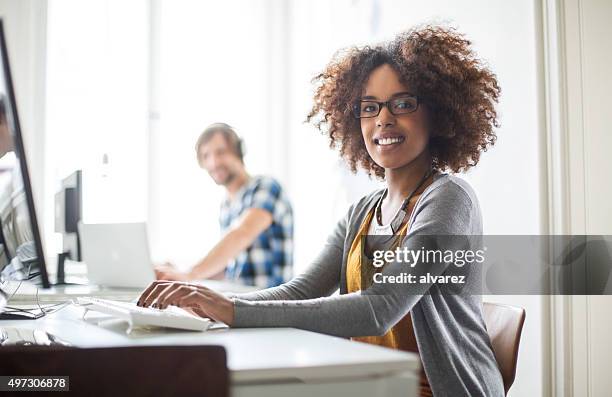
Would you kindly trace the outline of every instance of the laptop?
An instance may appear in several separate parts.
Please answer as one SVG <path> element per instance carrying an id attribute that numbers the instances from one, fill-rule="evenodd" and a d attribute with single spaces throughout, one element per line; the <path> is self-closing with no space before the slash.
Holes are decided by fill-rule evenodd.
<path id="1" fill-rule="evenodd" d="M 145 223 L 90 224 L 79 223 L 79 230 L 83 260 L 87 266 L 89 284 L 107 287 L 134 288 L 144 289 L 155 279 L 155 275 L 149 249 L 149 245 Z"/>

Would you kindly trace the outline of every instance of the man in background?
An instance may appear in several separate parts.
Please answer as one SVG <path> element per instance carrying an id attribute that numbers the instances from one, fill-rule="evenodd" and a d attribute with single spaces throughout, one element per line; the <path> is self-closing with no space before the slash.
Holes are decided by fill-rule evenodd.
<path id="1" fill-rule="evenodd" d="M 187 273 L 180 272 L 169 263 L 155 268 L 158 279 L 186 281 L 213 277 L 225 269 L 226 281 L 234 282 L 265 288 L 275 286 L 289 280 L 292 274 L 293 256 L 293 215 L 291 205 L 278 181 L 269 176 L 250 176 L 246 171 L 243 159 L 244 153 L 242 141 L 233 128 L 224 123 L 216 123 L 207 127 L 197 140 L 195 147 L 198 164 L 205 169 L 217 185 L 223 186 L 226 192 L 226 197 L 221 205 L 219 220 L 223 236 L 217 244 Z"/>

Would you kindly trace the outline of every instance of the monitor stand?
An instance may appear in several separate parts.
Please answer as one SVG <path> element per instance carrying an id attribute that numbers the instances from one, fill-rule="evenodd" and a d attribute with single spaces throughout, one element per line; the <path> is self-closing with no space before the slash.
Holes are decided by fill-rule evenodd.
<path id="1" fill-rule="evenodd" d="M 78 285 L 80 284 L 66 282 L 65 275 L 65 263 L 66 259 L 70 258 L 70 252 L 66 251 L 67 252 L 62 252 L 58 254 L 57 263 L 57 273 L 56 282 L 53 284 L 57 286 L 68 285 Z"/>

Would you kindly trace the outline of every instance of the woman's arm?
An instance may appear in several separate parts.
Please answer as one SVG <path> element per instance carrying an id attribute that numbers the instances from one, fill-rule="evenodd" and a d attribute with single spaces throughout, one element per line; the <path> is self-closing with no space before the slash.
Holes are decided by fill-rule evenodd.
<path id="1" fill-rule="evenodd" d="M 353 336 L 382 335 L 408 313 L 432 285 L 431 283 L 401 284 L 388 284 L 374 284 L 365 291 L 338 296 L 298 301 L 263 301 L 251 302 L 239 299 L 234 299 L 233 327 L 294 327 L 339 336 Z M 456 183 L 447 183 L 436 189 L 436 194 L 430 194 L 419 207 L 408 238 L 404 242 L 403 246 L 410 250 L 435 249 L 427 235 L 467 235 L 471 233 L 473 217 L 480 217 L 479 208 L 472 201 L 469 195 Z M 443 274 L 447 269 L 446 263 L 423 264 L 419 262 L 410 272 L 417 277 L 429 273 L 434 276 Z M 397 276 L 407 271 L 408 264 L 393 262 L 384 267 L 383 276 Z"/>
<path id="2" fill-rule="evenodd" d="M 142 294 L 139 305 L 145 306 L 156 305 L 164 308 L 169 304 L 190 308 L 200 315 L 224 322 L 234 327 L 292 327 L 345 337 L 354 336 L 382 335 L 408 313 L 430 288 L 433 283 L 397 284 L 374 284 L 365 291 L 338 296 L 299 300 L 263 300 L 251 301 L 235 298 L 233 302 L 226 297 L 206 288 L 159 281 Z M 441 236 L 452 235 L 467 236 L 480 229 L 472 225 L 480 222 L 480 214 L 478 206 L 456 182 L 450 182 L 437 187 L 434 194 L 429 194 L 417 208 L 409 235 L 401 246 L 410 250 L 467 248 L 463 245 L 439 247 L 429 236 Z M 428 273 L 435 277 L 447 271 L 448 264 L 441 262 L 430 264 L 417 263 L 410 272 L 417 278 Z M 409 270 L 406 263 L 391 262 L 384 267 L 383 276 L 399 276 Z M 259 297 L 306 296 L 310 291 L 297 291 L 285 288 L 278 294 L 263 291 Z M 311 284 L 307 284 L 312 291 L 327 289 Z M 463 239 L 452 239 L 455 243 Z"/>
<path id="3" fill-rule="evenodd" d="M 347 224 L 354 206 L 350 207 L 348 212 L 337 224 L 333 232 L 329 235 L 325 245 L 307 271 L 282 285 L 256 292 L 236 294 L 228 293 L 222 295 L 213 293 L 206 288 L 195 284 L 166 281 L 162 280 L 153 282 L 141 295 L 138 302 L 138 306 L 148 306 L 158 301 L 163 308 L 167 305 L 159 299 L 166 301 L 168 296 L 178 296 L 174 292 L 182 286 L 183 292 L 194 291 L 199 291 L 198 293 L 214 295 L 225 302 L 229 298 L 245 301 L 304 300 L 331 295 L 338 289 L 343 256 L 343 250 Z"/>

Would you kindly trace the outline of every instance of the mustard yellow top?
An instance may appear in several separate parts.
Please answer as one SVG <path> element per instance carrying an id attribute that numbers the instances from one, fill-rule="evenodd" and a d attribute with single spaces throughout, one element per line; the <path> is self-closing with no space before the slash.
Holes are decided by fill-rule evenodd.
<path id="1" fill-rule="evenodd" d="M 413 352 L 418 354 L 418 348 L 413 328 L 411 313 L 408 313 L 384 335 L 380 336 L 372 336 L 352 337 L 353 340 L 405 351 Z M 371 263 L 362 264 L 362 256 L 364 252 L 363 241 L 362 236 L 367 235 L 375 211 L 375 207 L 368 214 L 364 220 L 352 244 L 348 255 L 346 275 L 347 281 L 347 289 L 348 293 L 356 292 L 362 290 L 362 266 L 372 266 Z M 425 373 L 421 369 L 419 391 L 419 396 L 424 397 L 428 397 L 433 395 Z M 396 234 L 401 237 L 397 240 L 398 243 L 406 236 L 409 225 L 407 221 Z M 410 207 L 414 205 L 411 200 L 408 213 L 412 212 Z M 365 272 L 372 273 L 371 270 L 364 269 Z M 419 197 L 414 197 L 415 202 Z M 377 271 L 381 271 L 380 267 Z"/>
<path id="2" fill-rule="evenodd" d="M 412 321 L 409 313 L 383 336 L 375 336 L 353 337 L 352 340 L 364 342 L 401 350 L 414 352 L 418 352 L 412 326 Z M 347 289 L 348 293 L 356 292 L 361 290 L 362 270 L 362 256 L 364 247 L 362 245 L 362 236 L 367 235 L 374 212 L 374 208 L 365 218 L 353 242 L 348 255 L 346 275 L 347 279 Z M 405 223 L 396 234 L 401 236 L 405 236 L 409 223 Z M 372 264 L 364 264 L 370 266 Z"/>

